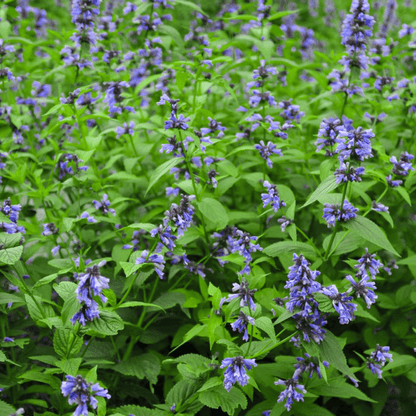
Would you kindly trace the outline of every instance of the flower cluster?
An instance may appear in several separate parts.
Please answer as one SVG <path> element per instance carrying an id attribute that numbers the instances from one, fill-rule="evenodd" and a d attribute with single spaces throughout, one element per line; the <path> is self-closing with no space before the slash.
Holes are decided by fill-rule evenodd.
<path id="1" fill-rule="evenodd" d="M 378 343 L 375 350 L 371 353 L 369 358 L 367 358 L 367 368 L 369 368 L 373 374 L 377 375 L 380 380 L 382 377 L 382 371 L 381 369 L 386 363 L 388 359 L 391 363 L 393 361 L 391 352 L 389 354 L 390 347 L 386 346 L 380 347 Z"/>
<path id="2" fill-rule="evenodd" d="M 325 203 L 323 211 L 324 212 L 323 217 L 326 221 L 328 225 L 328 228 L 335 226 L 335 221 L 342 221 L 346 222 L 356 217 L 356 212 L 358 212 L 358 208 L 355 208 L 351 203 L 350 204 L 346 198 L 342 204 L 333 204 Z"/>
<path id="3" fill-rule="evenodd" d="M 100 268 L 106 264 L 104 260 L 96 265 L 87 268 L 84 273 L 79 273 L 77 277 L 78 282 L 78 286 L 76 290 L 77 298 L 80 304 L 82 304 L 81 308 L 71 319 L 73 326 L 77 321 L 84 327 L 87 321 L 91 321 L 99 317 L 99 310 L 98 303 L 94 300 L 94 296 L 99 296 L 102 302 L 106 303 L 107 299 L 102 292 L 103 289 L 109 289 L 109 284 L 110 279 L 100 275 Z"/>
<path id="4" fill-rule="evenodd" d="M 241 355 L 233 358 L 227 358 L 223 359 L 220 368 L 227 368 L 224 373 L 224 380 L 223 384 L 226 390 L 229 392 L 234 384 L 237 382 L 242 386 L 247 385 L 249 377 L 246 373 L 246 369 L 249 370 L 254 366 L 255 368 L 257 365 L 254 359 L 244 359 Z"/>
<path id="5" fill-rule="evenodd" d="M 78 405 L 73 415 L 79 416 L 83 415 L 88 416 L 88 402 L 93 409 L 97 409 L 98 402 L 95 396 L 103 397 L 109 399 L 112 397 L 108 394 L 108 390 L 103 388 L 97 383 L 88 383 L 82 376 L 78 375 L 75 377 L 69 375 L 65 375 L 67 381 L 63 381 L 61 385 L 61 392 L 64 397 L 68 396 L 68 402 L 70 405 L 74 404 Z"/>
<path id="6" fill-rule="evenodd" d="M 17 225 L 17 223 L 21 209 L 21 205 L 19 204 L 12 205 L 9 197 L 8 199 L 4 200 L 2 206 L 0 206 L 0 211 L 7 217 L 8 217 L 11 222 L 2 222 L 1 225 L 2 229 L 8 234 L 22 233 L 24 234 L 26 232 L 24 227 Z"/>

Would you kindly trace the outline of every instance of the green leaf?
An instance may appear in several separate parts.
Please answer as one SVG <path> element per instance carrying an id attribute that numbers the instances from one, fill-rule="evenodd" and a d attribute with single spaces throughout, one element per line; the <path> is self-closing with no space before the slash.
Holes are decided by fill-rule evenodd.
<path id="1" fill-rule="evenodd" d="M 333 250 L 336 246 L 336 248 L 333 254 L 338 255 L 349 253 L 357 249 L 365 240 L 360 236 L 355 233 L 351 233 L 346 231 L 340 231 L 342 232 L 337 232 L 331 248 Z M 325 251 L 327 250 L 331 237 L 329 234 L 323 241 L 323 247 Z M 344 238 L 345 234 L 347 236 Z"/>
<path id="2" fill-rule="evenodd" d="M 263 250 L 263 254 L 264 253 L 271 257 L 276 257 L 280 254 L 287 253 L 293 253 L 297 252 L 297 254 L 302 253 L 305 257 L 318 258 L 317 254 L 313 248 L 309 244 L 301 242 L 289 241 L 282 241 L 270 245 Z"/>
<path id="3" fill-rule="evenodd" d="M 328 330 L 326 330 L 325 338 L 319 345 L 320 354 L 322 359 L 327 361 L 336 368 L 343 374 L 355 379 L 357 378 L 348 366 L 347 363 L 346 358 L 336 338 L 333 333 Z"/>
<path id="4" fill-rule="evenodd" d="M 54 284 L 53 287 L 60 297 L 65 301 L 69 299 L 72 299 L 73 295 L 76 291 L 78 285 L 72 282 L 68 282 L 64 281 L 66 282 L 62 282 L 58 285 L 59 284 Z"/>
<path id="5" fill-rule="evenodd" d="M 73 358 L 66 360 L 55 362 L 55 365 L 61 369 L 64 373 L 75 377 L 78 373 L 79 366 L 81 365 L 83 358 L 79 357 L 77 358 Z"/>
<path id="6" fill-rule="evenodd" d="M 126 405 L 112 410 L 119 412 L 111 416 L 129 416 L 132 414 L 136 416 L 160 416 L 161 414 L 159 410 L 155 409 L 151 409 L 144 407 L 133 405 Z"/>
<path id="7" fill-rule="evenodd" d="M 148 187 L 146 191 L 146 195 L 148 193 L 150 189 L 154 186 L 157 181 L 173 167 L 177 165 L 182 160 L 179 158 L 172 158 L 156 168 L 152 173 L 152 174 L 150 178 Z M 163 27 L 167 27 L 164 24 Z"/>
<path id="8" fill-rule="evenodd" d="M 208 379 L 204 384 L 198 391 L 198 392 L 202 392 L 223 384 L 222 379 L 221 381 L 220 377 L 215 377 Z"/>
<path id="9" fill-rule="evenodd" d="M 329 176 L 320 183 L 318 187 L 312 194 L 301 208 L 303 208 L 311 204 L 317 200 L 321 197 L 329 193 L 338 187 L 338 185 L 336 182 L 336 178 L 334 175 L 330 175 L 332 176 Z"/>
<path id="10" fill-rule="evenodd" d="M 14 413 L 17 410 L 7 403 L 1 400 L 0 401 L 0 414 L 3 415 L 10 415 Z"/>
<path id="11" fill-rule="evenodd" d="M 127 262 L 125 262 L 121 261 L 120 264 L 127 277 L 131 276 L 131 275 L 142 267 L 142 264 L 138 264 Z"/>
<path id="12" fill-rule="evenodd" d="M 25 298 L 29 313 L 31 317 L 35 322 L 46 318 L 55 316 L 54 310 L 50 305 L 46 305 L 41 303 L 42 299 L 36 296 L 37 305 L 33 298 L 26 294 Z"/>
<path id="13" fill-rule="evenodd" d="M 21 237 L 21 233 L 14 234 L 0 233 L 0 247 L 2 248 L 0 251 L 0 262 L 6 264 L 10 265 L 14 265 L 20 258 L 23 252 L 23 245 L 15 246 L 20 243 Z"/>
<path id="14" fill-rule="evenodd" d="M 169 391 L 166 397 L 166 403 L 170 405 L 181 403 L 185 403 L 193 394 L 197 392 L 197 391 L 201 385 L 200 383 L 190 382 L 184 379 L 176 383 Z"/>
<path id="15" fill-rule="evenodd" d="M 262 330 L 266 332 L 269 337 L 273 340 L 275 339 L 275 335 L 274 326 L 270 318 L 262 316 L 262 317 L 255 319 L 255 326 Z"/>
<path id="16" fill-rule="evenodd" d="M 367 396 L 357 388 L 350 384 L 348 384 L 344 378 L 339 378 L 334 380 L 328 385 L 324 384 L 317 387 L 308 388 L 308 392 L 322 396 L 348 398 L 354 397 L 359 399 L 365 401 L 373 403 L 378 403 L 372 399 Z"/>
<path id="17" fill-rule="evenodd" d="M 323 312 L 334 312 L 334 309 L 332 304 L 332 300 L 327 296 L 321 293 L 315 293 L 314 296 L 317 301 L 318 301 L 319 305 L 319 310 Z"/>
<path id="18" fill-rule="evenodd" d="M 25 301 L 23 298 L 13 294 L 5 293 L 0 293 L 0 305 L 7 304 L 11 302 L 14 303 L 25 303 Z"/>
<path id="19" fill-rule="evenodd" d="M 147 378 L 151 384 L 157 384 L 157 377 L 161 369 L 159 361 L 154 355 L 150 354 L 144 354 L 139 356 L 130 358 L 112 367 L 116 371 L 124 375 L 137 377 L 139 379 Z"/>
<path id="20" fill-rule="evenodd" d="M 77 354 L 80 350 L 83 344 L 82 338 L 78 337 L 72 330 L 56 328 L 53 339 L 53 346 L 55 351 L 58 355 L 62 357 L 66 357 L 69 352 L 68 350 L 70 345 L 73 344 L 71 354 Z M 75 336 L 75 342 L 73 340 Z"/>
<path id="21" fill-rule="evenodd" d="M 346 222 L 341 222 L 342 225 L 348 229 L 355 231 L 359 235 L 367 240 L 388 251 L 400 257 L 399 253 L 395 250 L 389 241 L 380 227 L 370 220 L 362 216 L 358 216 Z"/>
<path id="22" fill-rule="evenodd" d="M 247 405 L 247 399 L 243 392 L 234 386 L 228 393 L 223 386 L 218 386 L 214 388 L 207 391 L 202 392 L 199 396 L 199 400 L 205 405 L 211 408 L 216 409 L 221 408 L 222 411 L 227 413 L 231 416 L 234 414 L 236 408 L 240 406 L 242 409 L 246 409 Z"/>
<path id="23" fill-rule="evenodd" d="M 101 310 L 99 317 L 89 322 L 86 326 L 89 335 L 94 336 L 100 337 L 104 337 L 107 335 L 116 335 L 119 331 L 124 329 L 124 322 L 116 312 L 106 311 Z"/>
<path id="24" fill-rule="evenodd" d="M 69 272 L 72 268 L 73 267 L 64 270 L 62 270 L 58 273 L 55 273 L 45 277 L 37 281 L 33 287 L 33 289 L 46 285 L 55 280 L 59 276 L 61 276 Z"/>
<path id="25" fill-rule="evenodd" d="M 184 42 L 181 36 L 178 31 L 174 27 L 170 26 L 164 24 L 158 27 L 158 31 L 165 34 L 169 35 L 178 46 L 181 50 L 183 50 L 185 46 Z"/>
<path id="26" fill-rule="evenodd" d="M 416 254 L 405 259 L 400 260 L 396 263 L 399 265 L 416 265 Z"/>
<path id="27" fill-rule="evenodd" d="M 176 0 L 175 3 L 177 4 L 181 4 L 192 9 L 197 11 L 204 15 L 205 15 L 205 13 L 201 8 L 201 7 L 194 3 L 184 0 Z"/>
<path id="28" fill-rule="evenodd" d="M 225 209 L 222 204 L 218 201 L 212 198 L 205 198 L 200 202 L 198 203 L 198 207 L 202 214 L 210 221 L 215 224 L 218 229 L 222 229 L 225 228 L 229 221 L 227 213 Z"/>
<path id="29" fill-rule="evenodd" d="M 154 304 L 150 303 L 146 303 L 138 301 L 128 301 L 130 302 L 126 302 L 120 305 L 119 308 L 123 308 L 140 306 L 144 306 L 155 307 L 164 311 L 165 313 L 165 311 L 161 306 Z"/>
<path id="30" fill-rule="evenodd" d="M 284 11 L 278 12 L 272 15 L 271 15 L 266 19 L 269 21 L 275 20 L 285 16 L 293 14 L 298 12 L 300 10 L 295 10 L 291 11 Z"/>
<path id="31" fill-rule="evenodd" d="M 156 225 L 149 223 L 138 223 L 136 224 L 132 224 L 127 227 L 128 228 L 137 230 L 138 229 L 142 229 L 148 232 L 158 227 Z"/>
<path id="32" fill-rule="evenodd" d="M 178 304 L 182 306 L 186 302 L 186 298 L 184 294 L 177 292 L 168 292 L 163 294 L 153 302 L 153 306 L 150 307 L 146 310 L 149 312 L 155 311 L 159 309 L 163 309 L 163 310 L 171 308 Z"/>

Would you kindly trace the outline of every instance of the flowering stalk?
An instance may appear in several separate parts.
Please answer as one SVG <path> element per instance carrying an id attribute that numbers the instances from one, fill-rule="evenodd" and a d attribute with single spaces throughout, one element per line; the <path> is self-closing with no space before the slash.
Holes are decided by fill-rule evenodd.
<path id="1" fill-rule="evenodd" d="M 331 256 L 336 249 L 347 236 L 350 232 L 352 230 L 348 230 L 343 236 L 333 249 L 329 254 L 328 258 Z M 389 188 L 388 185 L 383 192 L 376 201 L 376 205 L 382 199 L 387 192 Z M 365 217 L 371 212 L 372 208 L 370 207 L 363 215 L 363 217 Z"/>
<path id="2" fill-rule="evenodd" d="M 334 240 L 339 227 L 340 220 L 338 220 L 335 225 L 330 241 L 324 256 L 324 260 L 327 261 L 330 256 L 330 250 L 332 246 Z M 344 202 L 347 190 L 348 185 L 348 181 L 346 183 L 345 181 L 341 202 L 340 210 L 342 214 L 342 211 Z M 349 166 L 348 169 L 349 171 Z"/>

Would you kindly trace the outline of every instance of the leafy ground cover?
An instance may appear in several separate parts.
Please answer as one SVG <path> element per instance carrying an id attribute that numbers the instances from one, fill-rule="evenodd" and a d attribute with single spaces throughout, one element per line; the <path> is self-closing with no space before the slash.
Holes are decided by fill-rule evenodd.
<path id="1" fill-rule="evenodd" d="M 61 416 L 266 415 L 413 415 L 416 390 L 416 293 L 415 196 L 416 108 L 416 6 L 411 2 L 352 0 L 269 1 L 101 0 L 3 0 L 0 5 L 0 166 L 1 172 L 0 219 L 0 415 Z"/>

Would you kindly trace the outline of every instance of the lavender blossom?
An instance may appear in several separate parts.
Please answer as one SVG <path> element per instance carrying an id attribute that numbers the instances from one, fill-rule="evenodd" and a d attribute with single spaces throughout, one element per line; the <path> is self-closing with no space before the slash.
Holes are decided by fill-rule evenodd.
<path id="1" fill-rule="evenodd" d="M 358 209 L 354 207 L 351 203 L 350 204 L 346 198 L 340 210 L 340 204 L 333 204 L 325 203 L 324 205 L 325 207 L 323 211 L 324 213 L 323 218 L 327 221 L 328 227 L 335 226 L 335 220 L 339 221 L 343 221 L 345 222 L 350 220 L 356 217 L 356 212 L 358 212 Z"/>
<path id="2" fill-rule="evenodd" d="M 251 325 L 255 325 L 255 319 L 245 314 L 244 312 L 240 311 L 239 315 L 237 320 L 231 324 L 232 329 L 241 333 L 244 331 L 244 334 L 242 338 L 244 341 L 248 341 L 249 339 L 247 325 L 249 322 Z"/>
<path id="3" fill-rule="evenodd" d="M 67 381 L 63 381 L 61 385 L 61 392 L 64 397 L 69 396 L 68 401 L 70 405 L 77 404 L 77 407 L 74 413 L 75 416 L 82 416 L 80 415 L 88 416 L 88 399 L 90 406 L 96 410 L 98 402 L 95 396 L 103 397 L 109 399 L 111 398 L 107 389 L 102 388 L 98 383 L 88 383 L 83 377 L 79 375 L 75 377 L 66 374 Z"/>
<path id="4" fill-rule="evenodd" d="M 101 201 L 93 200 L 92 202 L 94 205 L 96 210 L 101 210 L 104 215 L 106 215 L 109 213 L 110 213 L 114 216 L 116 216 L 116 213 L 114 209 L 110 208 L 107 208 L 110 206 L 110 202 L 107 194 L 104 194 L 102 199 Z"/>
<path id="5" fill-rule="evenodd" d="M 347 291 L 346 293 L 351 293 L 349 292 L 354 291 L 354 293 L 359 299 L 362 295 L 367 305 L 367 308 L 370 308 L 372 304 L 374 304 L 378 296 L 377 297 L 373 291 L 377 289 L 374 282 L 368 282 L 369 278 L 367 274 L 363 274 L 361 279 L 357 284 L 354 279 L 351 275 L 347 275 L 345 278 L 351 283 L 351 287 Z"/>
<path id="6" fill-rule="evenodd" d="M 367 358 L 367 367 L 371 370 L 373 374 L 377 374 L 378 378 L 381 379 L 382 377 L 382 371 L 381 369 L 386 363 L 388 359 L 391 363 L 393 361 L 391 352 L 389 354 L 390 347 L 386 346 L 381 348 L 378 343 L 375 350 L 371 353 L 369 358 Z"/>
<path id="7" fill-rule="evenodd" d="M 366 168 L 362 167 L 355 168 L 351 166 L 350 166 L 349 162 L 345 163 L 342 160 L 340 163 L 340 168 L 336 170 L 334 174 L 336 177 L 336 183 L 338 184 L 342 182 L 361 182 L 361 175 L 363 175 Z"/>
<path id="8" fill-rule="evenodd" d="M 223 384 L 226 390 L 229 392 L 236 381 L 242 386 L 247 385 L 249 377 L 246 373 L 246 369 L 249 370 L 254 366 L 255 368 L 257 365 L 254 359 L 244 359 L 241 355 L 233 358 L 227 358 L 223 359 L 220 368 L 228 367 L 224 373 L 224 380 Z"/>
<path id="9" fill-rule="evenodd" d="M 166 279 L 163 271 L 165 266 L 165 261 L 163 255 L 159 254 L 163 245 L 159 244 L 157 248 L 153 254 L 149 254 L 149 250 L 145 250 L 142 252 L 140 257 L 136 258 L 135 265 L 143 264 L 153 264 L 154 268 L 161 280 Z"/>
<path id="10" fill-rule="evenodd" d="M 357 309 L 357 305 L 353 302 L 349 302 L 354 298 L 352 296 L 348 296 L 347 293 L 339 293 L 337 287 L 334 285 L 330 285 L 332 286 L 322 288 L 321 293 L 325 295 L 331 299 L 334 308 L 339 315 L 339 320 L 340 324 L 348 324 L 350 321 L 355 319 L 354 313 Z"/>
<path id="11" fill-rule="evenodd" d="M 280 199 L 278 190 L 277 189 L 276 185 L 271 185 L 268 181 L 264 181 L 263 184 L 268 190 L 268 194 L 264 193 L 260 195 L 263 201 L 263 208 L 270 204 L 274 210 L 274 212 L 276 212 L 282 207 L 286 206 L 286 203 L 282 200 Z"/>
<path id="12" fill-rule="evenodd" d="M 376 255 L 377 254 L 371 254 L 368 252 L 368 248 L 365 248 L 366 253 L 359 259 L 358 260 L 358 264 L 354 266 L 354 267 L 358 269 L 358 271 L 356 275 L 360 277 L 365 275 L 367 274 L 366 269 L 368 266 L 368 269 L 373 279 L 375 279 L 375 277 L 379 272 L 379 268 L 384 266 L 383 265 L 380 261 L 375 259 Z"/>
<path id="13" fill-rule="evenodd" d="M 254 147 L 259 151 L 262 158 L 266 160 L 268 168 L 272 168 L 273 167 L 273 163 L 270 158 L 271 155 L 278 154 L 279 156 L 283 156 L 283 155 L 280 149 L 276 149 L 276 145 L 270 141 L 269 141 L 266 146 L 263 141 L 261 139 L 260 144 L 256 144 Z"/>
<path id="14" fill-rule="evenodd" d="M 293 399 L 297 401 L 304 401 L 303 394 L 307 393 L 304 386 L 298 383 L 298 378 L 295 372 L 293 377 L 287 380 L 279 380 L 273 384 L 277 385 L 281 385 L 285 386 L 285 391 L 281 392 L 277 401 L 278 403 L 286 400 L 285 406 L 288 412 L 293 404 Z M 295 390 L 301 390 L 301 393 Z"/>
<path id="15" fill-rule="evenodd" d="M 224 302 L 229 302 L 234 299 L 240 298 L 240 307 L 249 306 L 250 309 L 254 311 L 256 306 L 253 300 L 253 296 L 257 289 L 249 290 L 249 283 L 243 277 L 241 284 L 233 283 L 233 287 L 232 291 L 238 293 L 233 294 L 229 294 L 227 298 L 222 298 L 220 304 L 221 307 Z"/>

